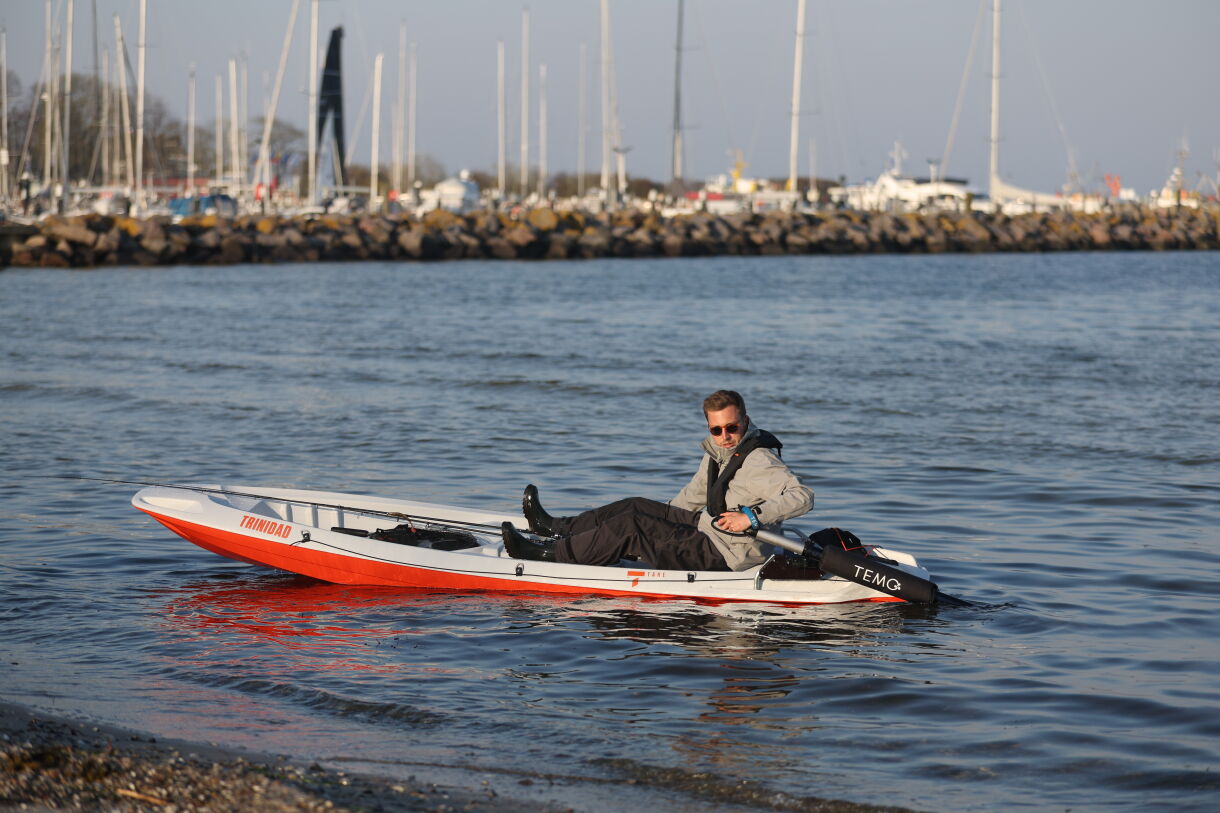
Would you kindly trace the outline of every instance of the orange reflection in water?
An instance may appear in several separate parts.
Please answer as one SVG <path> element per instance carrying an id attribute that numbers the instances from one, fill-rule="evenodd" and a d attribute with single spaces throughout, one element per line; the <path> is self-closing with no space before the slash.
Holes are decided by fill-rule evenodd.
<path id="1" fill-rule="evenodd" d="M 585 597 L 550 594 L 459 593 L 418 588 L 353 586 L 333 584 L 298 576 L 262 575 L 229 581 L 199 580 L 156 593 L 167 599 L 159 616 L 159 625 L 176 633 L 186 632 L 196 638 L 208 640 L 214 647 L 258 647 L 270 644 L 305 655 L 326 655 L 336 668 L 395 670 L 395 666 L 366 663 L 368 649 L 408 636 L 468 632 L 471 616 L 499 616 L 517 610 L 535 618 L 551 618 L 582 601 Z M 426 630 L 410 622 L 426 613 Z M 334 660 L 355 655 L 358 648 L 361 661 Z"/>
<path id="2" fill-rule="evenodd" d="M 371 610 L 385 611 L 396 600 L 401 600 L 401 592 L 374 588 L 356 588 L 301 579 L 262 579 L 221 586 L 212 581 L 189 583 L 165 593 L 171 601 L 165 606 L 163 619 L 169 625 L 202 633 L 234 633 L 230 644 L 247 644 L 249 637 L 291 648 L 314 648 L 320 638 L 337 645 L 358 644 L 373 639 L 413 634 L 410 628 L 370 627 L 337 623 L 344 616 L 359 616 Z"/>

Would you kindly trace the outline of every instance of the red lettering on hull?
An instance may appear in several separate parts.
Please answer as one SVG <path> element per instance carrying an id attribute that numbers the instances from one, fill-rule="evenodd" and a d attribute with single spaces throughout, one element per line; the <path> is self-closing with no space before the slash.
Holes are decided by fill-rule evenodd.
<path id="1" fill-rule="evenodd" d="M 247 528 L 272 536 L 277 536 L 281 538 L 286 538 L 290 535 L 292 530 L 291 525 L 253 516 L 247 514 L 243 516 L 239 524 L 242 528 Z"/>

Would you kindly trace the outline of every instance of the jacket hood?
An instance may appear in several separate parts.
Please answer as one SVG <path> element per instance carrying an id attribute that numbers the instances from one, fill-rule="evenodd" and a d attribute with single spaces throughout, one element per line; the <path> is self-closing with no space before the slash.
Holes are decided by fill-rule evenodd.
<path id="1" fill-rule="evenodd" d="M 747 439 L 758 434 L 759 430 L 747 416 L 746 429 L 738 445 L 728 449 L 720 447 L 710 434 L 706 434 L 701 444 L 702 449 L 719 464 L 723 467 L 731 457 L 736 448 Z"/>

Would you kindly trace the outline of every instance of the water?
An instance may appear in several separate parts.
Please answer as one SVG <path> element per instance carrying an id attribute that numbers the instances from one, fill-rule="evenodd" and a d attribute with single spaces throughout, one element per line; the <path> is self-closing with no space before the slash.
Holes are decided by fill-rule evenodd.
<path id="1" fill-rule="evenodd" d="M 692 801 L 672 790 L 608 783 L 645 767 L 707 772 L 729 783 L 749 778 L 776 792 L 930 809 L 1210 810 L 1220 801 L 1220 265 L 1215 254 L 1067 254 L 965 257 L 774 258 L 556 263 L 382 264 L 0 272 L 0 630 L 0 698 L 158 733 L 279 752 L 392 775 L 427 774 L 471 784 L 499 776 L 513 794 L 609 810 L 633 797 L 660 809 L 690 809 Z M 537 483 L 549 509 L 572 511 L 628 495 L 673 496 L 697 462 L 702 396 L 722 386 L 743 391 L 755 420 L 784 439 L 786 459 L 818 493 L 814 520 L 916 553 L 945 589 L 977 606 L 925 610 L 894 605 L 796 608 L 341 588 L 230 562 L 182 542 L 128 506 L 134 488 L 49 478 L 64 475 L 302 487 L 399 496 L 512 510 L 526 482 Z M 526 786 L 491 771 L 516 767 L 579 778 Z"/>

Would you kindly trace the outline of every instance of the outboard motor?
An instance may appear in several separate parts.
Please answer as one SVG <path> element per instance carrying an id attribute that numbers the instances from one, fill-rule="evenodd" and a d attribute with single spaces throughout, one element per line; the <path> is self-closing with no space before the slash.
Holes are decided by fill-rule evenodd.
<path id="1" fill-rule="evenodd" d="M 928 604 L 937 602 L 938 589 L 935 583 L 911 574 L 870 555 L 854 535 L 834 528 L 812 534 L 801 542 L 778 533 L 760 529 L 755 534 L 757 538 L 797 554 L 818 566 L 825 573 L 836 575 L 861 585 L 913 603 Z M 841 544 L 828 544 L 827 539 L 838 539 Z"/>

